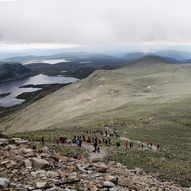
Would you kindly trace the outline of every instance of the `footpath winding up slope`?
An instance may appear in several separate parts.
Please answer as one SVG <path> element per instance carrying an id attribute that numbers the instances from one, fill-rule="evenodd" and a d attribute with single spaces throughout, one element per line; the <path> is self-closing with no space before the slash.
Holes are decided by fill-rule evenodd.
<path id="1" fill-rule="evenodd" d="M 68 127 L 76 125 L 86 125 L 97 121 L 109 119 L 116 117 L 120 117 L 125 118 L 131 116 L 136 115 L 136 112 L 145 109 L 150 105 L 171 104 L 180 102 L 191 98 L 191 64 L 184 65 L 168 64 L 157 58 L 153 57 L 148 57 L 120 69 L 109 71 L 100 70 L 95 72 L 85 79 L 79 81 L 63 88 L 30 105 L 22 110 L 15 113 L 4 120 L 0 125 L 0 126 L 6 133 L 10 133 L 50 128 L 57 128 Z"/>

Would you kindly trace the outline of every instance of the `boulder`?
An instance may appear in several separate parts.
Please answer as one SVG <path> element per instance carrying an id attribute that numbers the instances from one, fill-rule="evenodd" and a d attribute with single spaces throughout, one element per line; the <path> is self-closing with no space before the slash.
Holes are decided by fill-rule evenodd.
<path id="1" fill-rule="evenodd" d="M 0 188 L 3 188 L 1 189 L 6 188 L 8 187 L 10 183 L 9 179 L 5 178 L 0 178 Z"/>
<path id="2" fill-rule="evenodd" d="M 25 159 L 27 160 L 24 160 L 25 167 L 28 168 L 32 168 L 32 163 L 29 159 Z"/>
<path id="3" fill-rule="evenodd" d="M 138 188 L 136 187 L 131 179 L 126 177 L 119 177 L 118 181 L 118 185 L 132 189 L 138 191 Z"/>
<path id="4" fill-rule="evenodd" d="M 49 167 L 49 162 L 44 159 L 36 158 L 30 158 L 32 159 L 28 159 L 32 162 L 33 166 L 33 168 L 40 169 L 46 168 Z"/>
<path id="5" fill-rule="evenodd" d="M 115 183 L 113 184 L 118 184 L 118 177 L 112 176 L 110 175 L 107 177 L 108 181 Z"/>
<path id="6" fill-rule="evenodd" d="M 104 187 L 109 188 L 115 187 L 115 184 L 112 182 L 108 181 L 104 181 L 103 184 Z"/>
<path id="7" fill-rule="evenodd" d="M 42 188 L 46 187 L 47 183 L 48 182 L 36 182 L 36 187 L 38 188 Z"/>
<path id="8" fill-rule="evenodd" d="M 110 188 L 109 191 L 118 191 L 118 188 L 116 187 L 112 187 L 114 188 Z M 126 191 L 128 191 L 127 189 Z"/>

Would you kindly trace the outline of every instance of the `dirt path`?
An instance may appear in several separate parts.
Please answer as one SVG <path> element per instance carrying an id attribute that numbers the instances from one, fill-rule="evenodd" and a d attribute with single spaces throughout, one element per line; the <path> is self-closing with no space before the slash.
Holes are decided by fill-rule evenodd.
<path id="1" fill-rule="evenodd" d="M 92 163 L 92 161 L 100 160 L 104 160 L 104 159 L 108 154 L 108 148 L 104 147 L 100 147 L 100 153 L 95 153 L 93 152 L 94 148 L 93 145 L 85 143 L 83 143 L 83 147 L 89 151 L 89 159 Z"/>
<path id="2" fill-rule="evenodd" d="M 121 137 L 119 138 L 123 141 L 133 142 L 135 148 L 137 148 L 142 149 L 141 145 L 142 146 L 143 144 L 143 149 L 145 150 L 151 150 L 156 151 L 157 149 L 155 145 L 152 145 L 152 147 L 147 145 L 147 144 L 140 141 L 134 141 L 129 139 L 125 137 Z"/>

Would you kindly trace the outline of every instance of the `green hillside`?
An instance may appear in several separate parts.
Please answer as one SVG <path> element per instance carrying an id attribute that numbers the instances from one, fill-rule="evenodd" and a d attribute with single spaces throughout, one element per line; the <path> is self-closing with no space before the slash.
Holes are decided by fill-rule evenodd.
<path id="1" fill-rule="evenodd" d="M 114 151 L 111 157 L 125 164 L 130 167 L 141 167 L 149 171 L 159 173 L 161 178 L 172 180 L 185 186 L 191 186 L 191 181 L 190 177 L 191 171 L 191 106 L 191 65 L 179 65 L 166 63 L 155 57 L 148 57 L 120 69 L 109 71 L 100 70 L 93 73 L 87 78 L 65 87 L 49 95 L 1 120 L 1 128 L 6 132 L 10 134 L 16 133 L 21 136 L 31 136 L 35 139 L 43 135 L 47 139 L 53 139 L 61 134 L 74 135 L 85 129 L 89 129 L 102 128 L 106 125 L 117 128 L 120 132 L 122 137 L 127 137 L 133 140 L 145 142 L 151 142 L 155 144 L 160 144 L 162 149 L 159 153 L 137 151 L 125 153 L 123 150 Z M 34 131 L 31 133 L 27 132 Z"/>

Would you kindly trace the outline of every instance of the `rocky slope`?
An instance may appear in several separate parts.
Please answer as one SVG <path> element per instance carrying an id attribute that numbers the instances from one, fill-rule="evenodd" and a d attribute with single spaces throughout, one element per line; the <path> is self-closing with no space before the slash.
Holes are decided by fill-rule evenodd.
<path id="1" fill-rule="evenodd" d="M 0 81 L 11 80 L 15 79 L 19 79 L 30 75 L 30 70 L 22 65 L 23 64 L 16 63 L 14 64 L 4 64 L 0 65 Z"/>
<path id="2" fill-rule="evenodd" d="M 52 144 L 51 148 L 47 146 L 42 146 L 38 143 L 34 143 L 17 138 L 8 139 L 4 138 L 5 139 L 0 138 L 0 190 L 9 191 L 15 190 L 22 191 L 45 191 L 43 190 L 52 191 L 82 191 L 86 190 L 95 191 L 101 190 L 118 191 L 159 191 L 190 191 L 190 188 L 183 188 L 170 182 L 161 182 L 156 175 L 146 174 L 143 170 L 139 169 L 130 170 L 119 163 L 112 161 L 106 161 L 94 160 L 90 161 L 82 158 L 79 160 L 69 157 L 64 156 L 64 154 L 55 152 Z"/>

